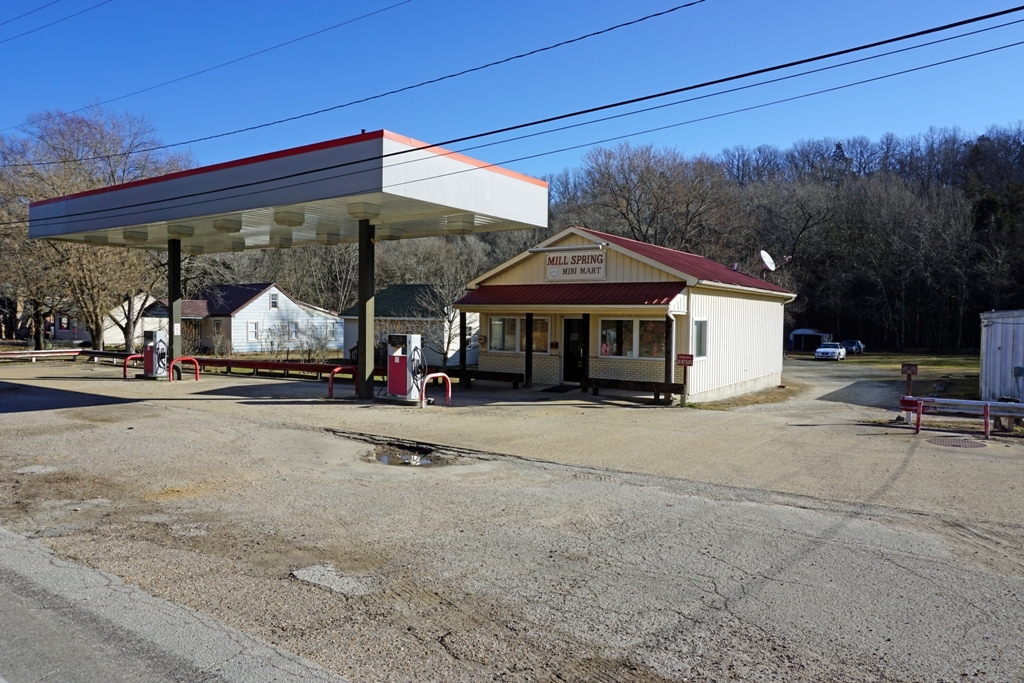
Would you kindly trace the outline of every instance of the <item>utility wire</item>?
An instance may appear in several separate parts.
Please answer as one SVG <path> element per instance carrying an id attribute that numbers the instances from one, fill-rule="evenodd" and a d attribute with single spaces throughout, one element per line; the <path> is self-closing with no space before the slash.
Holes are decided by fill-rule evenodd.
<path id="1" fill-rule="evenodd" d="M 75 113 L 87 110 L 93 107 L 105 105 L 189 79 L 199 75 L 205 74 L 278 49 L 322 34 L 379 14 L 408 3 L 413 0 L 401 0 L 401 1 L 379 9 L 290 40 L 235 58 L 225 62 L 212 66 L 141 89 L 118 96 L 73 110 L 66 113 Z M 19 126 L 9 126 L 0 130 L 10 130 Z"/>
<path id="2" fill-rule="evenodd" d="M 0 45 L 39 31 L 49 27 L 63 22 L 100 7 L 112 1 L 113 0 L 103 0 L 102 2 L 59 19 L 22 33 L 0 40 Z"/>
<path id="3" fill-rule="evenodd" d="M 277 120 L 222 133 L 180 142 L 161 145 L 135 151 L 131 154 L 147 153 L 215 139 L 282 124 L 345 108 L 434 84 L 545 52 L 657 18 L 703 3 L 706 0 L 694 0 L 668 9 L 550 45 L 445 75 L 329 107 Z M 85 157 L 75 161 L 82 162 L 104 159 L 110 156 Z M 58 163 L 64 162 L 42 162 L 38 165 Z"/>
<path id="4" fill-rule="evenodd" d="M 959 39 L 1018 24 L 1024 23 L 1024 18 L 920 44 L 847 61 L 736 87 L 625 112 L 545 130 L 463 148 L 451 153 L 461 153 L 508 143 L 618 119 L 698 101 L 794 79 L 855 64 L 862 63 Z"/>
<path id="5" fill-rule="evenodd" d="M 0 22 L 0 27 L 30 15 L 57 3 L 63 0 L 53 0 L 39 7 L 7 20 Z"/>
<path id="6" fill-rule="evenodd" d="M 533 159 L 624 139 L 635 136 L 683 126 L 808 98 L 945 65 L 1023 45 L 1024 41 L 1018 41 L 1000 46 L 848 83 L 794 96 L 675 123 L 624 134 L 514 158 L 478 167 L 431 176 L 410 182 L 446 177 L 484 168 L 489 168 Z M 119 209 L 132 209 L 258 186 L 277 181 L 304 177 L 312 174 L 344 168 L 436 147 L 435 144 L 409 149 L 280 176 L 274 178 L 196 192 L 159 200 L 146 201 L 124 206 Z M 90 219 L 79 217 L 108 212 L 105 208 L 74 213 L 48 220 L 37 221 L 43 225 L 57 222 L 66 223 L 80 223 Z M 275 190 L 342 178 L 362 172 L 361 170 L 342 173 L 278 186 Z M 177 204 L 176 207 L 201 205 L 226 198 L 219 197 Z M 145 211 L 121 211 L 109 217 L 117 218 L 141 214 Z M 230 195 L 231 199 L 262 193 L 261 189 Z M 11 221 L 0 225 L 17 225 L 26 221 Z"/>

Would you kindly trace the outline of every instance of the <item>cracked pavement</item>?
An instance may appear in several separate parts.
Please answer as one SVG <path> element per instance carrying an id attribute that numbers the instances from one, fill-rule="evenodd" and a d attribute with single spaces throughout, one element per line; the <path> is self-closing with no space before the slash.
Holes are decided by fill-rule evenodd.
<path id="1" fill-rule="evenodd" d="M 260 647 L 293 653 L 298 679 L 316 680 L 317 666 L 353 681 L 883 681 L 1024 680 L 1024 526 L 1016 488 L 1024 483 L 1024 449 L 1019 438 L 996 439 L 983 449 L 944 449 L 889 423 L 902 379 L 845 366 L 788 363 L 786 372 L 808 387 L 792 401 L 725 412 L 658 408 L 610 397 L 548 396 L 486 390 L 455 394 L 455 407 L 426 410 L 321 400 L 322 383 L 205 376 L 200 384 L 121 383 L 114 368 L 86 365 L 0 367 L 0 524 L 14 532 L 0 537 L 0 603 L 31 598 L 37 571 L 12 575 L 6 563 L 21 554 L 43 565 L 107 572 L 103 581 L 78 578 L 63 585 L 80 598 L 98 590 L 127 605 L 99 616 L 119 627 L 97 633 L 92 649 L 124 641 L 153 680 L 224 680 Z M 128 607 L 150 600 L 169 633 L 197 618 L 225 642 L 215 655 L 160 641 Z M 384 467 L 373 460 L 374 444 L 408 445 L 439 444 L 437 468 Z M 12 683 L 47 679 L 12 668 L 23 661 L 0 643 L 0 675 Z M 296 569 L 329 567 L 340 590 L 295 579 Z M 34 613 L 11 611 L 7 617 L 15 630 Z M 54 601 L 60 618 L 75 610 Z M 74 608 L 96 610 L 91 600 Z"/>

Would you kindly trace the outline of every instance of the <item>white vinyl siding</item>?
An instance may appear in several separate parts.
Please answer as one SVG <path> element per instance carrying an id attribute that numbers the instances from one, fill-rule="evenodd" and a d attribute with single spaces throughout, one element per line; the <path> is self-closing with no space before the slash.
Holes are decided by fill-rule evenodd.
<path id="1" fill-rule="evenodd" d="M 273 286 L 237 312 L 230 322 L 230 337 L 233 352 L 246 353 L 266 351 L 266 346 L 272 342 L 292 351 L 299 350 L 312 330 L 321 335 L 329 324 L 334 324 L 338 336 L 327 341 L 327 348 L 332 351 L 331 355 L 340 355 L 344 345 L 344 333 L 339 324 L 340 318 L 301 307 Z M 248 327 L 248 322 L 255 322 L 258 327 L 258 337 L 254 340 Z M 277 296 L 277 309 L 271 308 L 271 296 Z M 212 347 L 212 340 L 204 339 L 203 344 Z"/>
<path id="2" fill-rule="evenodd" d="M 695 288 L 690 290 L 689 309 L 692 321 L 706 320 L 706 356 L 694 365 L 689 371 L 690 401 L 707 401 L 774 386 L 780 383 L 782 367 L 783 323 L 782 302 L 777 299 L 713 289 Z M 698 349 L 694 336 L 697 326 L 690 323 L 690 340 L 683 340 L 682 348 L 689 348 L 696 357 Z"/>

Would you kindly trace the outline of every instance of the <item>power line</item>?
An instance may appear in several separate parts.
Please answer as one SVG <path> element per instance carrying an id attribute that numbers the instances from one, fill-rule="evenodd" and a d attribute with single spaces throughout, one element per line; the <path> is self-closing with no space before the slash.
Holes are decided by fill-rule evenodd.
<path id="1" fill-rule="evenodd" d="M 419 180 L 433 179 L 533 159 L 624 139 L 631 137 L 738 114 L 854 87 L 956 62 L 1024 45 L 1023 40 L 996 47 L 848 83 L 794 96 L 675 123 L 624 134 L 514 158 L 469 169 L 430 176 Z M 307 176 L 316 173 L 344 168 L 373 161 L 450 144 L 450 142 L 429 145 L 293 173 L 253 182 L 190 193 L 160 200 L 152 200 L 124 206 L 119 209 L 134 209 L 184 199 L 197 198 L 206 195 L 259 186 L 272 182 Z M 69 214 L 49 221 L 40 221 L 43 225 L 54 222 L 79 223 L 90 219 L 81 217 L 109 211 L 105 208 Z M 303 180 L 276 188 L 280 189 L 341 178 L 356 174 L 359 170 L 310 180 Z M 202 199 L 176 206 L 195 206 L 223 199 L 219 197 L 215 199 Z M 140 214 L 145 211 L 122 211 L 110 217 L 116 218 Z M 258 194 L 264 190 L 253 190 L 232 195 L 227 198 L 235 198 Z M 26 221 L 11 221 L 0 225 L 16 225 Z M 486 135 L 481 134 L 474 136 L 465 136 L 463 140 Z M 80 218 L 68 222 L 67 218 Z"/>
<path id="2" fill-rule="evenodd" d="M 854 64 L 862 63 L 967 37 L 1018 24 L 1024 23 L 1024 18 L 920 44 L 847 61 L 736 87 L 634 110 L 549 129 L 540 132 L 530 133 L 494 142 L 469 147 L 458 150 L 459 153 L 540 136 L 627 117 L 742 91 L 836 69 Z"/>
<path id="3" fill-rule="evenodd" d="M 322 34 L 379 14 L 408 3 L 413 0 L 401 0 L 401 1 L 385 7 L 284 42 L 197 71 L 144 88 L 90 105 L 72 110 L 67 113 L 75 113 L 87 110 L 93 107 L 105 105 L 189 79 L 199 75 L 205 74 L 278 49 Z M 10 130 L 19 126 L 9 126 L 0 130 Z M 57 3 L 61 0 L 53 0 Z"/>
<path id="4" fill-rule="evenodd" d="M 34 9 L 12 18 L 4 21 L 0 23 L 0 27 L 30 15 L 48 7 L 62 1 L 63 0 L 52 0 L 52 1 Z"/>
<path id="5" fill-rule="evenodd" d="M 103 0 L 97 4 L 64 17 L 25 32 L 0 40 L 0 45 L 39 31 L 49 27 L 63 22 L 80 15 L 98 8 L 112 1 L 113 0 Z"/>
<path id="6" fill-rule="evenodd" d="M 238 134 L 290 122 L 345 108 L 434 84 L 552 50 L 670 14 L 705 2 L 705 0 L 693 0 L 671 8 L 553 44 L 445 75 L 329 107 L 277 120 L 222 133 L 180 142 L 160 145 L 135 151 L 131 154 L 139 154 L 182 146 Z M 119 155 L 107 155 L 77 159 L 76 162 L 95 161 Z M 40 162 L 34 165 L 51 165 L 65 162 Z"/>

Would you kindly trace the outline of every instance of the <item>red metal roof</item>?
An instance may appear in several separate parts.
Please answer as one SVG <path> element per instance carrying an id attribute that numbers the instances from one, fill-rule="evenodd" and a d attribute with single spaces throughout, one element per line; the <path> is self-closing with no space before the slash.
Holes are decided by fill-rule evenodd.
<path id="1" fill-rule="evenodd" d="M 582 283 L 482 286 L 470 292 L 456 303 L 457 307 L 505 305 L 564 305 L 666 306 L 685 289 L 685 282 L 673 282 L 639 283 Z"/>
<path id="2" fill-rule="evenodd" d="M 789 290 L 749 275 L 736 271 L 729 267 L 698 255 L 653 245 L 614 235 L 583 228 L 577 228 L 581 231 L 663 265 L 701 280 L 789 294 Z"/>

